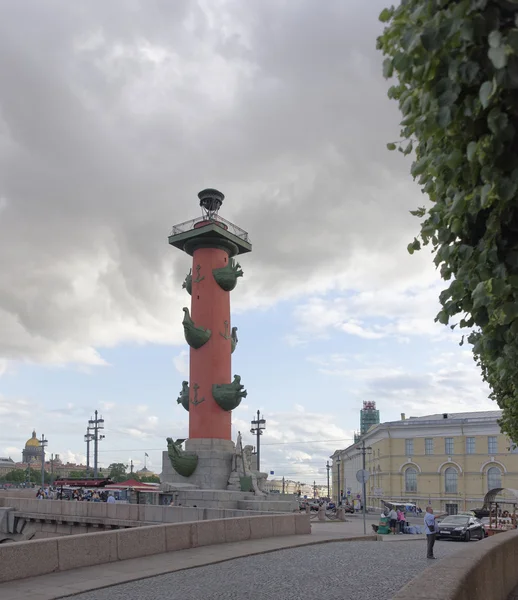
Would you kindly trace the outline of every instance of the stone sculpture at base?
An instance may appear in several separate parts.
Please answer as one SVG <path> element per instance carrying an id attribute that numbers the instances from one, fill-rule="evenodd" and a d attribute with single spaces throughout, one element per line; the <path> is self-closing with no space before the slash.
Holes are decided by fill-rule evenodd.
<path id="1" fill-rule="evenodd" d="M 232 470 L 228 481 L 227 490 L 232 491 L 240 491 L 253 492 L 255 496 L 263 497 L 267 495 L 264 491 L 264 484 L 268 474 L 253 470 L 251 465 L 252 461 L 253 446 L 248 445 L 243 448 L 241 434 L 239 431 L 234 455 L 232 458 Z M 243 486 L 247 486 L 251 489 L 243 489 Z"/>

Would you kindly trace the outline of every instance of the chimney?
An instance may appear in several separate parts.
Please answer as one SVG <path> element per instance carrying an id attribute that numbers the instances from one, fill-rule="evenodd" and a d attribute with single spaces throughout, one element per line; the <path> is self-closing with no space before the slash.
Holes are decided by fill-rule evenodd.
<path id="1" fill-rule="evenodd" d="M 401 419 L 403 422 L 406 418 L 405 413 L 401 413 Z"/>
<path id="2" fill-rule="evenodd" d="M 448 413 L 443 413 L 443 419 L 447 419 L 448 417 Z"/>

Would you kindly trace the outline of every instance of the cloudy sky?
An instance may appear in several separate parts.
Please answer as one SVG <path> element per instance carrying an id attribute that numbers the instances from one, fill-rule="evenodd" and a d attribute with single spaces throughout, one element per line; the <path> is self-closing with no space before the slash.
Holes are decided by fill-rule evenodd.
<path id="1" fill-rule="evenodd" d="M 358 425 L 362 401 L 375 400 L 384 420 L 439 411 L 492 409 L 468 348 L 459 346 L 457 333 L 434 323 L 441 283 L 426 251 L 410 257 L 405 249 L 418 230 L 418 221 L 408 213 L 425 200 L 408 174 L 411 158 L 386 151 L 386 143 L 398 138 L 399 111 L 388 99 L 374 40 L 382 28 L 376 19 L 386 0 L 285 1 L 281 0 L 121 0 L 77 2 L 66 0 L 22 0 L 0 3 L 0 425 L 0 454 L 18 459 L 32 428 L 49 439 L 48 451 L 76 461 L 85 455 L 83 436 L 92 410 L 100 409 L 106 424 L 101 463 L 133 460 L 138 467 L 148 452 L 150 467 L 159 472 L 166 436 L 186 437 L 187 413 L 175 403 L 186 368 L 187 351 L 181 326 L 182 308 L 189 301 L 181 287 L 190 259 L 166 243 L 172 225 L 198 216 L 197 191 L 214 186 L 227 195 L 220 214 L 249 231 L 254 251 L 240 260 L 245 273 L 232 297 L 234 323 L 239 327 L 240 343 L 233 357 L 233 372 L 240 373 L 249 397 L 234 413 L 234 427 L 250 443 L 249 422 L 257 408 L 266 416 L 263 468 L 296 480 L 325 481 L 325 461 L 335 448 L 348 445 Z"/>

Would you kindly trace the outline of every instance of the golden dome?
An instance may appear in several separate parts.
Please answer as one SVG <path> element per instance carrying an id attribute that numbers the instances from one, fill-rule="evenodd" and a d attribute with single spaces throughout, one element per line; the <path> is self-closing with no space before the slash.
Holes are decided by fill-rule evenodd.
<path id="1" fill-rule="evenodd" d="M 32 436 L 26 443 L 25 445 L 26 449 L 28 447 L 40 447 L 40 443 L 38 439 L 36 437 L 36 433 L 37 432 L 33 431 Z"/>

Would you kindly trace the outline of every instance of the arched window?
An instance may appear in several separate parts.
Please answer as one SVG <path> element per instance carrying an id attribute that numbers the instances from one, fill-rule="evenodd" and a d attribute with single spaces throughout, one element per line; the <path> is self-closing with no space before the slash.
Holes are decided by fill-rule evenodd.
<path id="1" fill-rule="evenodd" d="M 417 473 L 416 469 L 410 467 L 405 470 L 405 492 L 417 492 Z"/>
<path id="2" fill-rule="evenodd" d="M 445 493 L 457 493 L 458 489 L 458 474 L 456 469 L 452 467 L 448 467 L 444 472 L 445 482 Z"/>
<path id="3" fill-rule="evenodd" d="M 487 474 L 488 490 L 491 490 L 495 488 L 502 488 L 501 474 L 501 470 L 497 467 L 492 467 L 487 470 Z"/>

